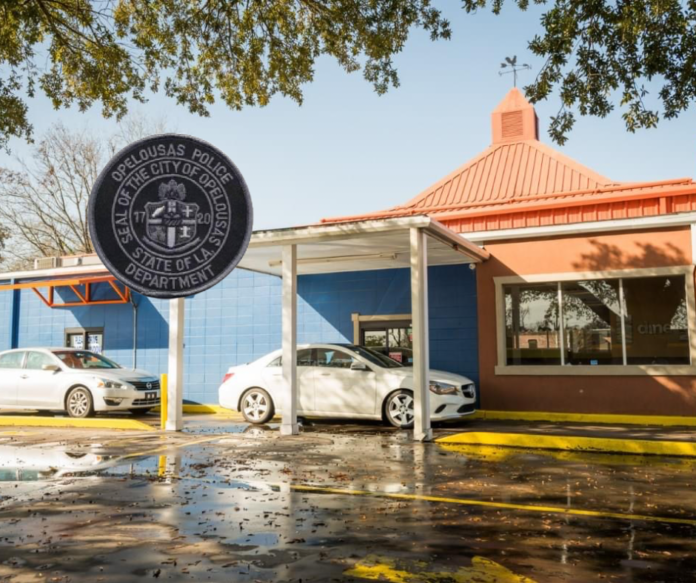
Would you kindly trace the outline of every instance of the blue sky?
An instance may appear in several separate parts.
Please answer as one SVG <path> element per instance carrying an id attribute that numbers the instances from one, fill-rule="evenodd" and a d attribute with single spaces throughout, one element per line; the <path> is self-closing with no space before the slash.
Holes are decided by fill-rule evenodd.
<path id="1" fill-rule="evenodd" d="M 329 57 L 318 61 L 314 82 L 306 86 L 303 106 L 277 95 L 266 108 L 231 111 L 221 104 L 213 106 L 210 118 L 200 118 L 161 95 L 156 95 L 146 104 L 132 107 L 146 116 L 162 117 L 178 132 L 194 135 L 209 141 L 226 152 L 244 174 L 254 200 L 256 229 L 308 224 L 325 217 L 379 210 L 404 202 L 490 145 L 490 113 L 512 85 L 511 76 L 499 77 L 499 64 L 505 56 L 517 54 L 520 61 L 531 63 L 533 71 L 521 73 L 520 86 L 531 80 L 542 62 L 527 51 L 527 40 L 539 31 L 539 6 L 523 14 L 509 2 L 502 17 L 485 12 L 469 16 L 452 1 L 434 2 L 444 8 L 453 28 L 453 39 L 434 43 L 422 32 L 413 33 L 404 51 L 396 59 L 402 86 L 378 97 L 360 73 L 346 74 Z M 692 109 L 675 121 L 662 121 L 658 129 L 631 134 L 625 131 L 619 110 L 605 119 L 579 118 L 567 144 L 560 151 L 613 180 L 631 181 L 654 180 L 696 175 L 695 113 Z M 30 119 L 38 136 L 55 121 L 109 135 L 114 129 L 115 121 L 102 119 L 98 105 L 84 115 L 74 110 L 55 111 L 47 100 L 39 97 L 30 101 Z M 546 132 L 549 117 L 559 109 L 557 100 L 536 105 L 542 141 L 551 144 Z M 16 140 L 11 143 L 14 154 L 25 155 L 29 147 Z M 12 164 L 7 155 L 1 153 L 0 164 Z"/>

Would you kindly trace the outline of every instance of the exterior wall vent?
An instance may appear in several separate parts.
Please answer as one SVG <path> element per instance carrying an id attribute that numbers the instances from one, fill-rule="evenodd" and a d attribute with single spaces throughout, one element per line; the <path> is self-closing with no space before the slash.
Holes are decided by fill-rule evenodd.
<path id="1" fill-rule="evenodd" d="M 59 258 L 60 266 L 65 267 L 70 267 L 79 266 L 83 264 L 83 258 L 80 256 L 70 256 L 66 257 Z"/>
<path id="2" fill-rule="evenodd" d="M 82 257 L 82 265 L 98 265 L 102 264 L 99 258 L 95 253 L 95 255 L 91 255 L 85 256 Z"/>
<path id="3" fill-rule="evenodd" d="M 46 257 L 44 258 L 39 258 L 34 260 L 34 269 L 47 269 L 59 267 L 61 266 L 61 258 L 57 257 Z"/>
<path id="4" fill-rule="evenodd" d="M 523 119 L 523 111 L 513 111 L 511 112 L 506 112 L 502 114 L 502 138 L 507 139 L 514 138 L 523 136 L 524 132 Z"/>

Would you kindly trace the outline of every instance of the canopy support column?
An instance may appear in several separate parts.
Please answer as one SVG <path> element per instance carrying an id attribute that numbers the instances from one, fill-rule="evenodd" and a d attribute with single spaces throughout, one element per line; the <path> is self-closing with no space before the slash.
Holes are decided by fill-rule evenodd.
<path id="1" fill-rule="evenodd" d="M 166 431 L 181 431 L 183 427 L 183 356 L 184 334 L 184 298 L 176 298 L 169 301 L 169 338 L 168 361 L 168 393 Z"/>
<path id="2" fill-rule="evenodd" d="M 415 412 L 414 425 L 414 440 L 419 441 L 428 441 L 432 440 L 429 393 L 429 327 L 428 323 L 427 236 L 421 228 L 410 228 L 411 286 L 413 343 L 414 403 Z"/>
<path id="3" fill-rule="evenodd" d="M 297 381 L 297 247 L 294 243 L 282 246 L 282 367 L 285 389 L 283 394 L 281 435 L 297 435 L 299 431 L 297 420 L 298 389 Z"/>

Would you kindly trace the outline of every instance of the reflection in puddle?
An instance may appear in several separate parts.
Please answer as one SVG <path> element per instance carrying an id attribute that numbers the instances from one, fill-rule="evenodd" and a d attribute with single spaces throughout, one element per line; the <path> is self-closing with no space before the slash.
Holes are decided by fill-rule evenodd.
<path id="1" fill-rule="evenodd" d="M 44 479 L 57 478 L 78 472 L 93 472 L 110 467 L 115 463 L 115 457 L 80 452 L 78 453 L 43 447 L 30 447 L 0 446 L 0 481 L 34 481 Z"/>
<path id="2" fill-rule="evenodd" d="M 611 466 L 627 466 L 638 467 L 651 466 L 670 467 L 676 469 L 692 470 L 696 468 L 696 460 L 688 458 L 681 458 L 650 455 L 636 455 L 555 450 L 547 450 L 498 447 L 496 446 L 440 443 L 439 447 L 448 452 L 459 454 L 471 459 L 492 462 L 502 462 L 517 459 L 551 458 L 562 461 Z"/>

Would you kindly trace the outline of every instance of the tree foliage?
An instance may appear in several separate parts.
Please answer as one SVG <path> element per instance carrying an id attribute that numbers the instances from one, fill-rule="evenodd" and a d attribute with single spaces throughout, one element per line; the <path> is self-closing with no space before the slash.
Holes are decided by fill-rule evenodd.
<path id="1" fill-rule="evenodd" d="M 161 89 L 191 111 L 205 116 L 217 96 L 233 109 L 266 104 L 276 92 L 302 102 L 302 86 L 313 79 L 315 61 L 322 55 L 332 56 L 347 72 L 362 68 L 364 76 L 380 94 L 399 83 L 392 57 L 402 50 L 412 27 L 426 29 L 433 39 L 450 37 L 449 24 L 428 0 L 265 0 L 249 2 L 231 0 L 0 0 L 0 110 L 0 146 L 5 146 L 9 136 L 31 138 L 25 94 L 32 96 L 40 89 L 50 98 L 56 108 L 76 104 L 83 110 L 99 101 L 105 116 L 124 116 L 129 99 L 143 101 L 147 92 Z"/>
<path id="2" fill-rule="evenodd" d="M 696 98 L 696 2 L 671 0 L 533 0 L 537 4 L 550 4 L 541 21 L 543 33 L 534 37 L 529 44 L 530 51 L 545 61 L 534 82 L 524 89 L 532 103 L 546 99 L 557 90 L 561 103 L 558 113 L 552 119 L 549 132 L 555 142 L 564 143 L 575 122 L 575 112 L 585 115 L 604 117 L 619 103 L 627 130 L 633 132 L 640 128 L 654 128 L 661 117 L 674 118 L 687 109 Z M 505 0 L 461 0 L 469 13 L 490 5 L 495 14 L 502 12 Z M 648 91 L 653 85 L 658 87 L 655 98 L 647 105 Z M 521 10 L 529 8 L 529 0 L 512 0 Z"/>

